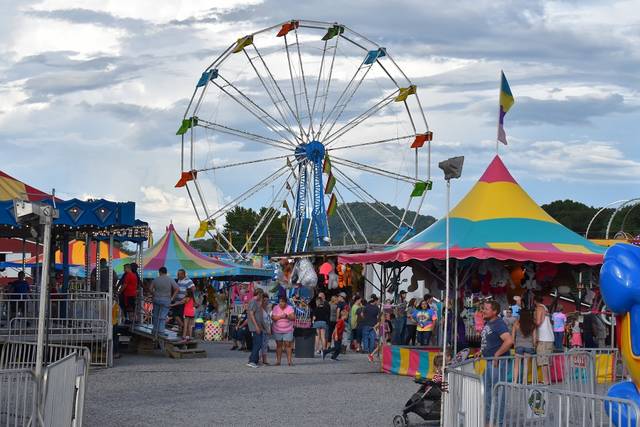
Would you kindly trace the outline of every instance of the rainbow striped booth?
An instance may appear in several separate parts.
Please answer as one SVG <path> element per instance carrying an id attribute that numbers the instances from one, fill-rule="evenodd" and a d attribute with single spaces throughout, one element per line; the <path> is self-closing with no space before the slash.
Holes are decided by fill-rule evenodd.
<path id="1" fill-rule="evenodd" d="M 439 348 L 433 347 L 420 348 L 391 345 L 384 345 L 382 349 L 382 371 L 391 374 L 409 376 L 417 378 L 432 378 L 435 370 L 434 358 L 441 352 Z"/>

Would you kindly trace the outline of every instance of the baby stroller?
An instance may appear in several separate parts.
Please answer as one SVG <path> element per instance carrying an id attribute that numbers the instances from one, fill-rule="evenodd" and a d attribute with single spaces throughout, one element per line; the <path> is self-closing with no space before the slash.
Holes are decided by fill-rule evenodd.
<path id="1" fill-rule="evenodd" d="M 413 381 L 421 385 L 419 390 L 411 396 L 405 405 L 401 415 L 396 415 L 393 419 L 393 427 L 404 427 L 409 425 L 408 414 L 415 413 L 424 420 L 434 422 L 434 425 L 439 424 L 441 412 L 441 404 L 442 390 L 439 384 L 427 379 L 417 379 Z"/>
<path id="2" fill-rule="evenodd" d="M 401 414 L 393 417 L 393 427 L 404 427 L 409 425 L 408 413 L 414 413 L 430 424 L 439 425 L 441 414 L 441 403 L 442 393 L 446 391 L 446 384 L 424 378 L 413 380 L 421 387 L 411 397 L 406 403 Z M 469 350 L 465 349 L 458 353 L 454 358 L 454 362 L 460 362 L 468 357 Z"/>

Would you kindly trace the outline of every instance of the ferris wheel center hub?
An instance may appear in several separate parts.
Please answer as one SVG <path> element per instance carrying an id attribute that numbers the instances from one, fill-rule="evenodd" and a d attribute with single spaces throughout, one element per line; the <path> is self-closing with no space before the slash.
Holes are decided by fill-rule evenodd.
<path id="1" fill-rule="evenodd" d="M 325 154 L 325 149 L 324 145 L 320 142 L 315 140 L 308 143 L 299 144 L 296 148 L 294 153 L 297 160 L 301 162 L 305 160 L 309 160 L 316 163 L 323 161 Z"/>

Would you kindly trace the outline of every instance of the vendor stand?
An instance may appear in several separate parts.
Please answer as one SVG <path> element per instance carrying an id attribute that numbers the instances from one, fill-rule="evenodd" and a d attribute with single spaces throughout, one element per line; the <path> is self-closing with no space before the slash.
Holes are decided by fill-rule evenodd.
<path id="1" fill-rule="evenodd" d="M 455 320 L 463 314 L 470 316 L 464 325 L 472 344 L 479 344 L 478 326 L 473 308 L 480 300 L 490 297 L 500 302 L 503 308 L 511 304 L 513 296 L 522 296 L 526 305 L 535 292 L 550 294 L 554 291 L 557 299 L 560 290 L 571 289 L 570 294 L 576 294 L 579 306 L 582 302 L 582 289 L 586 286 L 594 287 L 597 282 L 597 268 L 602 262 L 605 248 L 596 245 L 558 223 L 533 201 L 529 195 L 519 186 L 500 158 L 496 156 L 474 187 L 450 212 L 450 257 L 453 261 L 452 300 L 457 303 L 445 302 Z M 382 299 L 392 276 L 387 270 L 412 266 L 414 276 L 425 281 L 431 291 L 443 291 L 445 287 L 444 261 L 446 256 L 445 243 L 445 220 L 441 219 L 428 228 L 402 244 L 385 251 L 340 256 L 339 261 L 345 263 L 377 263 L 383 266 L 383 279 Z M 454 339 L 453 352 L 458 350 L 458 339 Z M 578 283 L 578 277 L 582 277 L 587 283 Z M 453 337 L 459 338 L 457 326 Z"/>

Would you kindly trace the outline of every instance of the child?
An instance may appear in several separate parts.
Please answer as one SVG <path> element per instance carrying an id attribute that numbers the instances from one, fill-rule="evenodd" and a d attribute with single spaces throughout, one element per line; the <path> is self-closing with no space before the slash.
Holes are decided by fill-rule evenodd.
<path id="1" fill-rule="evenodd" d="M 390 323 L 388 320 L 389 315 L 385 312 L 384 317 L 385 318 L 380 321 L 374 326 L 374 330 L 378 337 L 378 344 L 387 344 L 390 335 L 389 331 Z M 373 363 L 374 359 L 374 355 L 379 354 L 380 345 L 376 345 L 372 352 L 368 356 L 368 360 Z"/>
<path id="2" fill-rule="evenodd" d="M 567 319 L 565 314 L 563 312 L 563 306 L 559 303 L 555 311 L 552 316 L 554 337 L 554 346 L 556 351 L 563 351 L 564 334 L 565 324 Z"/>
<path id="3" fill-rule="evenodd" d="M 420 304 L 420 308 L 413 311 L 411 315 L 417 324 L 417 338 L 420 345 L 424 346 L 428 345 L 431 337 L 435 322 L 437 319 L 437 315 L 429 306 L 427 301 L 423 300 Z"/>
<path id="4" fill-rule="evenodd" d="M 576 317 L 573 322 L 572 327 L 572 331 L 571 344 L 572 348 L 577 348 L 582 347 L 582 339 L 580 327 L 579 319 L 580 318 Z"/>
<path id="5" fill-rule="evenodd" d="M 184 303 L 184 317 L 183 330 L 182 337 L 185 342 L 190 340 L 194 324 L 195 309 L 198 305 L 195 300 L 195 297 L 193 287 L 188 287 L 184 299 L 173 304 L 170 305 L 173 307 Z"/>
<path id="6" fill-rule="evenodd" d="M 338 356 L 340 353 L 342 345 L 343 334 L 346 326 L 346 322 L 349 316 L 349 313 L 346 309 L 340 312 L 340 316 L 336 323 L 332 336 L 333 348 L 323 350 L 323 360 L 328 353 L 332 352 L 331 360 L 337 361 Z"/>

